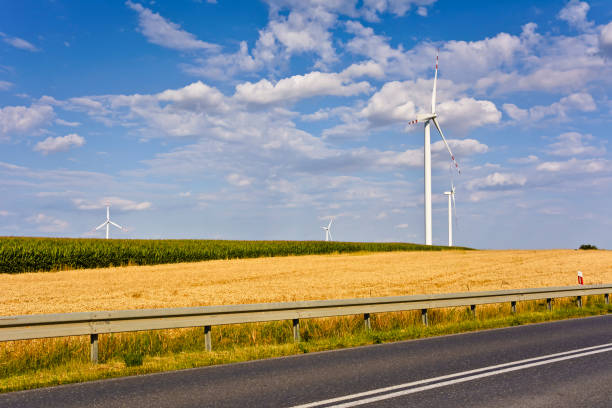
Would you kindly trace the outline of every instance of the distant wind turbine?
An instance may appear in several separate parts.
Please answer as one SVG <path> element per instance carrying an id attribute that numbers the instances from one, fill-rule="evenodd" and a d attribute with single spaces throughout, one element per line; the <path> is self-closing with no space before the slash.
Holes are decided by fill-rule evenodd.
<path id="1" fill-rule="evenodd" d="M 443 193 L 448 196 L 448 247 L 453 246 L 453 218 L 452 214 L 454 210 L 456 215 L 455 194 L 455 186 L 451 184 L 451 191 L 445 192 Z M 452 208 L 451 205 L 451 200 L 452 202 Z"/>
<path id="2" fill-rule="evenodd" d="M 435 113 L 436 97 L 436 90 L 438 66 L 438 57 L 436 54 L 436 61 L 435 70 L 431 106 L 431 113 L 423 114 L 418 114 L 416 119 L 410 122 L 409 125 L 415 124 L 420 122 L 424 122 L 424 177 L 425 231 L 425 245 L 432 245 L 432 206 L 431 183 L 431 152 L 430 129 L 430 122 L 433 122 L 441 137 L 449 153 L 457 171 L 460 173 L 459 167 L 451 150 L 444 136 L 437 119 L 437 114 Z"/>
<path id="3" fill-rule="evenodd" d="M 98 230 L 104 227 L 106 227 L 106 239 L 109 239 L 109 226 L 112 225 L 118 228 L 118 229 L 125 230 L 124 228 L 110 220 L 110 215 L 109 211 L 110 205 L 106 205 L 107 214 L 106 221 L 94 229 Z"/>
<path id="4" fill-rule="evenodd" d="M 330 230 L 333 220 L 333 218 L 331 218 L 327 227 L 323 226 L 324 227 L 320 227 L 325 231 L 325 241 L 332 241 L 332 239 L 331 230 Z"/>

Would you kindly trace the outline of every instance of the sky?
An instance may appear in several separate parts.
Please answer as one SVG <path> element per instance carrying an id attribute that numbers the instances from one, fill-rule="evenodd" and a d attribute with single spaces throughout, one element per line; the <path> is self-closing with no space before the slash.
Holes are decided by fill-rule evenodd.
<path id="1" fill-rule="evenodd" d="M 441 246 L 447 244 L 447 191 L 455 185 L 454 244 L 479 248 L 576 248 L 583 243 L 612 248 L 612 148 L 609 144 L 612 119 L 612 5 L 608 0 L 460 2 L 448 0 L 224 0 L 130 1 L 0 0 L 0 217 L 0 235 L 103 238 L 105 231 L 93 229 L 105 220 L 105 204 L 111 203 L 111 219 L 127 230 L 110 229 L 112 238 L 168 238 L 324 240 L 323 226 L 334 216 L 332 233 L 334 240 L 424 242 L 423 175 L 423 125 L 408 123 L 430 108 L 436 52 L 439 56 L 437 107 L 439 122 L 459 163 L 461 174 L 452 171 L 450 158 L 437 132 L 432 128 L 433 241 Z"/>

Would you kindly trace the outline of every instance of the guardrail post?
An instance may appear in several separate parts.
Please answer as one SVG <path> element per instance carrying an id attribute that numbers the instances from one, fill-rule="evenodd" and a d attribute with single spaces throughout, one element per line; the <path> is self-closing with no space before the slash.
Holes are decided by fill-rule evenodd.
<path id="1" fill-rule="evenodd" d="M 582 296 L 577 296 L 577 304 L 578 308 L 582 308 Z"/>
<path id="2" fill-rule="evenodd" d="M 422 309 L 421 312 L 422 322 L 426 327 L 428 324 L 428 318 L 427 309 Z"/>
<path id="3" fill-rule="evenodd" d="M 98 362 L 98 334 L 90 334 L 90 359 L 92 363 L 97 364 Z"/>
<path id="4" fill-rule="evenodd" d="M 473 318 L 477 317 L 476 316 L 476 305 L 470 305 L 470 311 Z"/>
<path id="5" fill-rule="evenodd" d="M 369 313 L 365 313 L 364 316 L 364 325 L 366 330 L 371 330 L 371 324 L 370 315 Z"/>
<path id="6" fill-rule="evenodd" d="M 511 301 L 511 309 L 513 314 L 517 313 L 516 312 L 516 301 Z"/>
<path id="7" fill-rule="evenodd" d="M 604 296 L 605 304 L 610 304 L 609 295 L 607 292 Z"/>
<path id="8" fill-rule="evenodd" d="M 293 319 L 293 333 L 295 343 L 300 341 L 299 320 L 300 319 Z"/>
<path id="9" fill-rule="evenodd" d="M 211 337 L 211 326 L 209 325 L 204 326 L 205 348 L 207 352 L 212 350 Z"/>
<path id="10" fill-rule="evenodd" d="M 552 310 L 552 300 L 551 298 L 547 298 L 547 310 L 550 311 Z"/>

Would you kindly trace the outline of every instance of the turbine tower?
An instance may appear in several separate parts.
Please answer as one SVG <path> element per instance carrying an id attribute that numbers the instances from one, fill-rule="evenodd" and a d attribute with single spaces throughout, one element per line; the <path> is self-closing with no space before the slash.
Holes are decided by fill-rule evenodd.
<path id="1" fill-rule="evenodd" d="M 327 227 L 323 226 L 324 227 L 320 227 L 325 231 L 325 241 L 332 241 L 332 239 L 331 230 L 330 230 L 333 220 L 333 218 L 331 218 L 329 223 Z"/>
<path id="2" fill-rule="evenodd" d="M 445 192 L 443 194 L 448 196 L 448 245 L 449 247 L 453 246 L 453 231 L 452 212 L 454 209 L 456 213 L 455 198 L 455 189 L 454 185 L 451 185 L 451 191 Z M 452 200 L 452 206 L 450 205 Z"/>
<path id="3" fill-rule="evenodd" d="M 430 122 L 433 122 L 445 145 L 458 172 L 460 173 L 459 167 L 438 123 L 435 111 L 436 99 L 436 90 L 438 66 L 438 55 L 436 55 L 436 60 L 431 105 L 431 113 L 423 114 L 418 114 L 416 119 L 410 122 L 409 125 L 415 124 L 420 122 L 424 122 L 424 184 L 425 226 L 425 245 L 432 245 L 432 206 L 431 183 L 431 152 L 430 129 Z"/>
<path id="4" fill-rule="evenodd" d="M 117 224 L 111 221 L 110 220 L 110 216 L 109 211 L 110 205 L 106 205 L 107 214 L 106 219 L 106 221 L 94 229 L 98 230 L 104 227 L 106 227 L 106 239 L 109 239 L 109 226 L 112 225 L 118 228 L 119 229 L 124 230 L 124 228 Z"/>

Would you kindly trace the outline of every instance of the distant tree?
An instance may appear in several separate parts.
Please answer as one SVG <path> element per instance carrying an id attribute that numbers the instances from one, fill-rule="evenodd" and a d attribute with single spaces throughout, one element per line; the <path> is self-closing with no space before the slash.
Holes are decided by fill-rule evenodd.
<path id="1" fill-rule="evenodd" d="M 578 248 L 581 250 L 596 250 L 598 249 L 597 246 L 589 244 L 583 244 Z"/>

